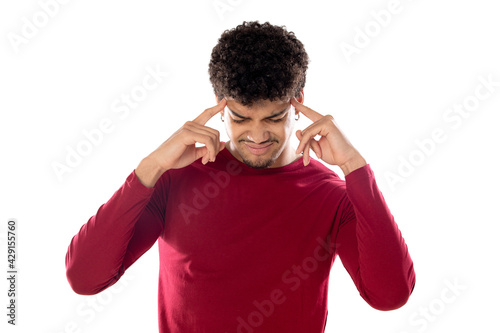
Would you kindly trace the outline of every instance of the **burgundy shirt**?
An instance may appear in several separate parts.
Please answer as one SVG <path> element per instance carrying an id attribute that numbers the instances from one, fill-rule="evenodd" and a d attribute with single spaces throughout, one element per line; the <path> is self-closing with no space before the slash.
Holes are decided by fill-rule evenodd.
<path id="1" fill-rule="evenodd" d="M 135 261 L 158 240 L 160 265 L 158 304 L 160 332 L 191 333 L 324 332 L 327 316 L 327 297 L 331 266 L 338 255 L 363 299 L 374 308 L 380 310 L 395 310 L 406 303 L 416 283 L 413 263 L 402 235 L 378 187 L 369 164 L 353 171 L 342 180 L 336 173 L 314 158 L 306 167 L 301 159 L 279 168 L 254 169 L 236 159 L 226 148 L 217 155 L 216 161 L 203 165 L 200 158 L 186 168 L 167 170 L 152 189 L 141 184 L 133 170 L 124 183 L 71 240 L 66 256 L 67 278 L 74 292 L 85 295 L 96 294 L 113 285 Z"/>

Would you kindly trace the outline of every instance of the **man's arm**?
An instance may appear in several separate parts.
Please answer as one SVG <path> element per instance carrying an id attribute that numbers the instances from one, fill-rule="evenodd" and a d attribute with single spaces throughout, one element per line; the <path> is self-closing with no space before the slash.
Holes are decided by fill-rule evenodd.
<path id="1" fill-rule="evenodd" d="M 168 174 L 158 180 L 153 189 L 143 185 L 137 176 L 136 171 L 142 169 L 140 164 L 127 178 L 124 183 L 105 204 L 100 207 L 95 215 L 91 217 L 88 221 L 72 239 L 66 254 L 66 272 L 67 278 L 73 290 L 78 294 L 89 295 L 98 293 L 116 283 L 128 267 L 132 264 L 153 245 L 163 230 L 164 224 L 164 215 L 168 191 Z"/>
<path id="2" fill-rule="evenodd" d="M 66 255 L 66 276 L 74 291 L 80 294 L 95 294 L 114 284 L 123 274 L 125 270 L 153 245 L 164 229 L 166 204 L 170 180 L 168 170 L 183 168 L 201 157 L 203 165 L 215 159 L 217 154 L 225 147 L 223 142 L 219 142 L 219 131 L 204 125 L 208 120 L 223 110 L 227 101 L 223 98 L 217 105 L 205 110 L 195 119 L 187 122 L 168 139 L 142 161 L 134 171 L 127 178 L 125 183 L 114 194 L 80 230 L 72 239 Z M 195 147 L 196 143 L 206 144 L 202 147 Z"/>
<path id="3" fill-rule="evenodd" d="M 369 164 L 355 169 L 345 176 L 347 194 L 343 203 L 343 214 L 335 240 L 337 252 L 344 266 L 350 275 L 362 297 L 369 305 L 379 310 L 394 310 L 405 304 L 413 290 L 416 279 L 412 261 L 404 239 L 376 183 L 372 169 Z"/>
<path id="4" fill-rule="evenodd" d="M 314 122 L 304 130 L 295 132 L 300 141 L 296 153 L 303 152 L 304 166 L 309 163 L 309 150 L 312 149 L 320 159 L 331 165 L 338 165 L 344 173 L 346 182 L 346 194 L 341 207 L 343 213 L 337 232 L 334 236 L 337 252 L 361 295 L 372 307 L 381 310 L 390 310 L 398 308 L 406 303 L 413 289 L 415 282 L 415 274 L 412 261 L 403 238 L 393 218 L 377 185 L 371 168 L 342 132 L 331 115 L 323 115 L 298 102 L 296 98 L 292 98 L 291 103 L 297 110 Z M 318 140 L 314 139 L 318 135 L 322 137 Z"/>

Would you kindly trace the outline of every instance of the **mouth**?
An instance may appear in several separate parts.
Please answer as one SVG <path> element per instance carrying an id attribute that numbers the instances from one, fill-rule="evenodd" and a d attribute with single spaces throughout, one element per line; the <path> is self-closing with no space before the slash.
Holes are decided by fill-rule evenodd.
<path id="1" fill-rule="evenodd" d="M 261 155 L 265 154 L 269 150 L 272 145 L 272 143 L 264 145 L 250 145 L 246 143 L 245 144 L 245 145 L 252 154 L 257 155 Z"/>

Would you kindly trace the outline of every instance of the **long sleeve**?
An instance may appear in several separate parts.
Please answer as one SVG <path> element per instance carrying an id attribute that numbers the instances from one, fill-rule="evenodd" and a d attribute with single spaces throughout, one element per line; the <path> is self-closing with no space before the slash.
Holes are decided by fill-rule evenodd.
<path id="1" fill-rule="evenodd" d="M 335 243 L 339 257 L 355 284 L 362 298 L 373 308 L 384 311 L 397 309 L 406 303 L 413 290 L 416 279 L 412 261 L 404 239 L 376 183 L 373 171 L 368 164 L 349 173 L 345 178 L 347 195 L 343 201 L 343 213 Z"/>
<path id="2" fill-rule="evenodd" d="M 134 170 L 126 179 L 124 183 L 113 195 L 108 201 L 99 208 L 96 214 L 89 219 L 72 239 L 66 254 L 66 273 L 68 281 L 75 292 L 84 295 L 90 295 L 98 293 L 116 283 L 128 267 L 132 264 L 153 245 L 163 230 L 168 187 L 168 175 L 164 174 L 153 188 L 147 188 L 138 179 Z"/>

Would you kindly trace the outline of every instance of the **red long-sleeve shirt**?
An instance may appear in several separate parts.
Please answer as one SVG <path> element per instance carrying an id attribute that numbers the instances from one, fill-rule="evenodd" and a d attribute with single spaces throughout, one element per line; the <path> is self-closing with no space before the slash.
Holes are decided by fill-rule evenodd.
<path id="1" fill-rule="evenodd" d="M 361 295 L 372 307 L 381 310 L 393 310 L 407 303 L 415 283 L 413 264 L 403 237 L 378 188 L 370 164 L 350 172 L 344 179 L 312 157 L 309 165 L 303 166 L 302 159 L 278 168 L 254 169 L 236 159 L 227 149 L 222 149 L 215 162 L 202 165 L 201 158 L 185 168 L 169 170 L 163 174 L 153 188 L 145 188 L 132 171 L 124 183 L 71 240 L 66 256 L 67 278 L 74 291 L 84 295 L 96 294 L 113 285 L 136 260 L 158 240 L 160 261 L 158 307 L 160 332 L 192 333 L 323 332 L 326 323 L 328 282 L 331 266 L 338 255 Z"/>

